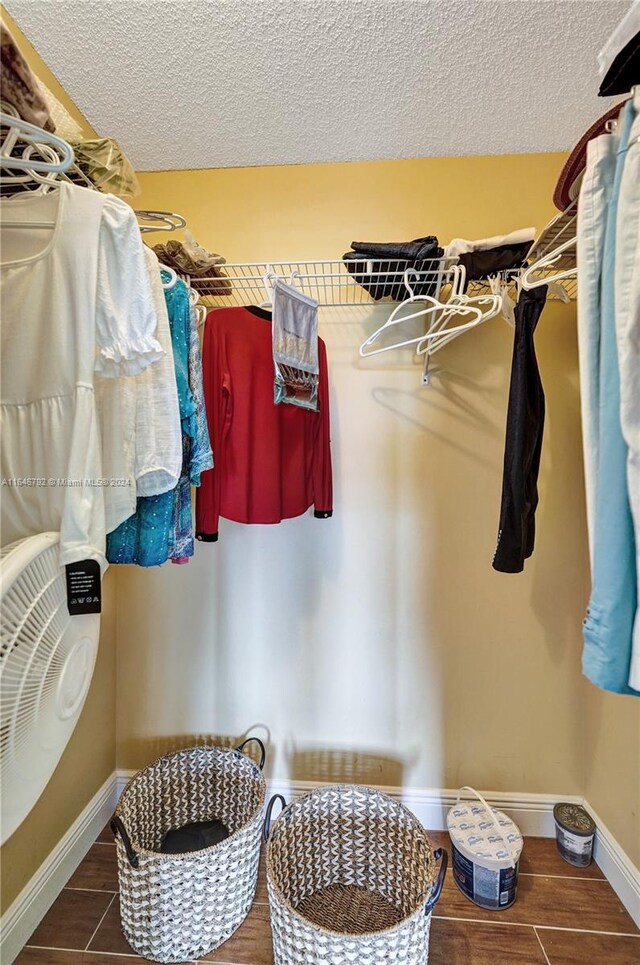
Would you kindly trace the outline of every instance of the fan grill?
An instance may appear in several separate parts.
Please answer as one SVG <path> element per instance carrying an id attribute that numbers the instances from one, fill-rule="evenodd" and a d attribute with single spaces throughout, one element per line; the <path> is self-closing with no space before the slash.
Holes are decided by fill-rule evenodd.
<path id="1" fill-rule="evenodd" d="M 15 569 L 16 553 L 24 555 L 24 564 L 4 589 L 0 605 L 0 777 L 2 784 L 2 841 L 6 840 L 35 803 L 54 770 L 79 717 L 91 681 L 97 649 L 100 618 L 97 614 L 70 616 L 67 610 L 64 571 L 59 564 L 58 540 L 42 536 L 20 541 L 2 552 L 2 568 L 8 567 L 10 554 Z M 34 540 L 41 549 L 34 553 Z"/>

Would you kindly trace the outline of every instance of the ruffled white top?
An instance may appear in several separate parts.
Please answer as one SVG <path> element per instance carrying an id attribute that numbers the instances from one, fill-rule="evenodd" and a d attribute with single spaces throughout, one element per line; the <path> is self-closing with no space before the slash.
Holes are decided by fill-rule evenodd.
<path id="1" fill-rule="evenodd" d="M 103 458 L 95 391 L 96 376 L 106 379 L 134 376 L 165 355 L 156 335 L 157 315 L 138 225 L 131 207 L 117 198 L 64 183 L 48 195 L 29 195 L 0 202 L 3 218 L 22 221 L 54 221 L 54 229 L 4 228 L 0 271 L 2 375 L 1 385 L 2 429 L 0 445 L 2 477 L 1 507 L 2 543 L 48 530 L 60 530 L 60 564 L 93 557 L 104 566 L 107 517 L 110 529 L 129 516 L 136 497 L 129 478 L 109 476 L 114 464 Z M 122 428 L 122 452 L 134 446 L 135 422 Z"/>
<path id="2" fill-rule="evenodd" d="M 96 375 L 95 384 L 102 449 L 103 466 L 109 466 L 109 476 L 130 479 L 130 485 L 107 489 L 108 499 L 105 508 L 107 534 L 136 511 L 136 496 L 152 496 L 174 489 L 180 477 L 182 465 L 182 434 L 169 319 L 162 284 L 158 259 L 152 250 L 144 246 L 144 256 L 157 323 L 156 337 L 164 352 L 164 356 L 135 376 L 128 375 L 112 378 Z"/>

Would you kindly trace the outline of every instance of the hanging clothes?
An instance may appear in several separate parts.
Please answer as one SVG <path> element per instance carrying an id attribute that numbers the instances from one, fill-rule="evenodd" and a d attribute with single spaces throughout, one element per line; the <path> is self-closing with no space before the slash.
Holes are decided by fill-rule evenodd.
<path id="1" fill-rule="evenodd" d="M 191 493 L 191 486 L 199 487 L 201 483 L 201 473 L 214 466 L 213 457 L 210 442 L 204 400 L 202 365 L 200 345 L 195 308 L 190 305 L 190 342 L 188 363 L 189 371 L 189 383 L 195 405 L 195 434 L 193 438 L 185 433 L 183 437 L 183 469 L 176 491 L 174 501 L 174 522 L 170 552 L 172 563 L 185 564 L 194 553 L 194 540 Z"/>
<path id="2" fill-rule="evenodd" d="M 580 191 L 577 215 L 577 262 L 581 268 L 577 294 L 581 408 L 587 523 L 591 566 L 593 570 L 596 506 L 596 496 L 599 460 L 600 330 L 605 229 L 610 194 L 615 168 L 615 138 L 609 134 L 603 134 L 589 141 L 586 151 L 586 167 Z"/>
<path id="3" fill-rule="evenodd" d="M 143 249 L 153 306 L 157 319 L 157 338 L 165 355 L 136 376 L 124 376 L 118 379 L 96 376 L 95 386 L 99 417 L 100 435 L 104 465 L 110 466 L 110 474 L 115 478 L 128 480 L 127 486 L 117 486 L 112 493 L 109 489 L 105 508 L 106 530 L 110 532 L 136 511 L 136 497 L 158 495 L 173 489 L 179 480 L 182 463 L 182 438 L 170 327 L 158 260 L 152 251 L 144 245 Z"/>
<path id="4" fill-rule="evenodd" d="M 594 554 L 591 597 L 584 626 L 583 672 L 594 683 L 604 689 L 619 693 L 635 693 L 629 686 L 633 628 L 637 607 L 637 581 L 635 542 L 627 479 L 628 450 L 621 427 L 621 399 L 620 370 L 616 337 L 616 234 L 620 189 L 631 129 L 636 113 L 633 100 L 629 100 L 623 109 L 615 138 L 616 165 L 607 211 L 602 268 L 598 379 L 598 468 L 596 494 Z"/>
<path id="5" fill-rule="evenodd" d="M 173 536 L 175 517 L 175 502 L 178 497 L 175 489 L 157 495 L 137 498 L 135 513 L 107 536 L 107 559 L 112 563 L 136 563 L 142 566 L 160 565 L 168 560 L 173 548 Z M 190 308 L 188 292 L 185 283 L 179 279 L 173 287 L 164 290 L 170 326 L 182 435 L 193 439 L 197 427 L 195 402 L 189 384 Z M 181 469 L 185 473 L 184 461 Z"/>
<path id="6" fill-rule="evenodd" d="M 532 555 L 535 541 L 535 514 L 538 502 L 537 480 L 539 472 L 545 416 L 545 398 L 537 362 L 534 340 L 535 329 L 546 302 L 547 286 L 520 292 L 515 311 L 515 326 L 505 448 L 501 507 L 497 548 L 493 560 L 494 570 L 513 573 L 523 571 L 525 560 Z"/>
<path id="7" fill-rule="evenodd" d="M 261 308 L 214 309 L 207 317 L 203 348 L 204 391 L 209 430 L 215 458 L 215 467 L 204 474 L 196 498 L 196 539 L 207 541 L 217 541 L 220 516 L 237 522 L 270 524 L 301 515 L 314 505 L 317 519 L 332 516 L 332 484 L 328 380 L 326 350 L 323 340 L 318 338 L 319 373 L 318 412 L 287 405 L 274 405 L 271 315 Z"/>
<path id="8" fill-rule="evenodd" d="M 274 390 L 274 400 L 277 405 L 281 403 L 295 405 L 318 411 L 318 388 L 319 374 L 318 351 L 318 302 L 277 278 L 273 290 L 273 360 L 275 373 Z"/>
<path id="9" fill-rule="evenodd" d="M 54 222 L 48 238 L 41 230 L 5 228 L 0 278 L 2 306 L 2 413 L 1 454 L 3 483 L 1 509 L 3 543 L 50 530 L 60 531 L 60 565 L 91 558 L 105 566 L 106 510 L 119 524 L 130 506 L 130 495 L 121 493 L 130 480 L 111 477 L 112 467 L 102 454 L 94 385 L 96 376 L 117 379 L 138 374 L 165 354 L 156 337 L 157 321 L 139 230 L 133 210 L 119 199 L 64 183 L 46 195 L 26 193 L 0 203 L 4 219 Z"/>
<path id="10" fill-rule="evenodd" d="M 190 305 L 190 340 L 188 361 L 189 383 L 195 406 L 194 419 L 194 431 L 189 459 L 189 475 L 193 486 L 198 487 L 201 483 L 201 474 L 208 469 L 212 468 L 214 463 L 205 408 L 202 359 L 196 312 L 194 306 Z"/>
<path id="11" fill-rule="evenodd" d="M 609 125 L 619 114 L 622 104 L 617 104 L 606 111 L 604 115 L 594 122 L 582 136 L 571 152 L 564 165 L 555 187 L 553 199 L 554 204 L 559 211 L 563 212 L 573 204 L 579 196 L 583 178 L 588 163 L 587 158 L 589 147 L 593 140 L 606 133 Z"/>
<path id="12" fill-rule="evenodd" d="M 631 128 L 621 181 L 617 215 L 615 277 L 616 309 L 616 331 L 620 377 L 621 411 L 621 428 L 627 448 L 627 484 L 634 529 L 636 561 L 637 598 L 640 602 L 640 87 L 634 94 L 635 117 Z M 640 693 L 640 612 L 637 608 L 634 626 L 629 682 L 631 688 Z"/>

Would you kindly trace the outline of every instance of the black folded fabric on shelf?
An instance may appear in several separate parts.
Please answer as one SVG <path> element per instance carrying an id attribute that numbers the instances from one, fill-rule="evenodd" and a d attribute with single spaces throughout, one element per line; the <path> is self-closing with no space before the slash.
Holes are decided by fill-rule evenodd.
<path id="1" fill-rule="evenodd" d="M 602 81 L 599 91 L 599 96 L 603 97 L 628 93 L 634 87 L 640 84 L 640 31 L 618 52 Z"/>
<path id="2" fill-rule="evenodd" d="M 466 282 L 483 279 L 502 271 L 519 268 L 523 266 L 531 246 L 530 242 L 520 244 L 499 246 L 491 249 L 468 252 L 459 255 L 459 264 L 464 266 L 466 270 Z"/>
<path id="3" fill-rule="evenodd" d="M 411 241 L 382 243 L 374 242 L 353 242 L 351 246 L 352 250 L 342 255 L 345 266 L 355 279 L 376 301 L 386 297 L 402 301 L 407 295 L 403 275 L 407 269 L 412 268 L 417 271 L 430 270 L 429 276 L 412 285 L 415 294 L 424 295 L 433 295 L 437 286 L 437 266 L 432 262 L 443 257 L 443 250 L 438 244 L 438 239 L 433 235 Z"/>
<path id="4" fill-rule="evenodd" d="M 352 242 L 351 247 L 353 251 L 359 254 L 404 260 L 414 262 L 441 256 L 442 252 L 438 255 L 433 253 L 438 247 L 438 239 L 434 236 L 427 236 L 407 242 L 390 242 L 386 243 L 370 242 Z"/>
<path id="5" fill-rule="evenodd" d="M 209 821 L 189 823 L 174 829 L 170 829 L 165 835 L 161 843 L 160 852 L 168 854 L 179 854 L 202 850 L 219 843 L 229 837 L 229 832 L 227 828 L 221 821 L 214 819 Z"/>

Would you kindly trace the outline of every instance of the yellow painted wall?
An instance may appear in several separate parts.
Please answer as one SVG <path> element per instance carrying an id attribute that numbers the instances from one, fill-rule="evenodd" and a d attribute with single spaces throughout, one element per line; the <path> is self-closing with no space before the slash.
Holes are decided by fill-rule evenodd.
<path id="1" fill-rule="evenodd" d="M 104 588 L 104 605 L 99 652 L 92 685 L 80 719 L 58 767 L 32 812 L 0 850 L 0 907 L 4 912 L 106 779 L 112 774 L 115 764 L 115 635 L 116 577 L 113 571 L 106 574 Z M 4 9 L 0 8 L 2 16 L 32 68 L 89 135 L 95 133 Z"/>
<path id="2" fill-rule="evenodd" d="M 586 697 L 586 749 L 584 794 L 602 821 L 609 827 L 636 866 L 640 867 L 640 704 L 637 698 L 611 695 L 589 685 Z"/>
<path id="3" fill-rule="evenodd" d="M 523 576 L 497 575 L 491 567 L 497 529 L 512 332 L 500 318 L 455 342 L 438 356 L 433 386 L 424 389 L 410 351 L 362 361 L 357 347 L 388 309 L 322 313 L 321 333 L 328 347 L 332 393 L 332 427 L 336 505 L 331 522 L 305 518 L 274 527 L 244 527 L 223 521 L 219 544 L 198 545 L 196 559 L 188 567 L 118 572 L 118 764 L 137 767 L 158 751 L 158 737 L 202 733 L 237 734 L 258 721 L 268 726 L 272 736 L 271 774 L 306 779 L 357 773 L 376 783 L 448 787 L 469 782 L 488 789 L 580 794 L 584 779 L 584 684 L 580 674 L 581 623 L 588 591 L 580 441 L 575 306 L 549 305 L 539 329 L 538 343 L 548 405 L 537 550 Z M 403 239 L 434 232 L 444 241 L 456 235 L 478 237 L 546 221 L 552 213 L 549 199 L 563 159 L 560 155 L 398 161 L 198 172 L 142 173 L 140 206 L 180 211 L 200 242 L 234 260 L 339 257 L 354 238 Z"/>
<path id="4" fill-rule="evenodd" d="M 325 316 L 321 331 L 329 346 L 333 388 L 337 506 L 332 535 L 320 534 L 312 520 L 289 524 L 281 539 L 267 531 L 252 536 L 229 524 L 218 547 L 201 547 L 189 574 L 134 574 L 121 581 L 121 641 L 118 755 L 123 766 L 138 766 L 163 747 L 156 736 L 198 732 L 239 733 L 254 720 L 276 721 L 274 774 L 299 778 L 343 777 L 349 770 L 382 783 L 456 784 L 468 780 L 496 789 L 584 793 L 636 864 L 640 862 L 640 702 L 601 693 L 580 677 L 581 621 L 590 586 L 586 562 L 574 306 L 548 305 L 537 338 L 548 408 L 536 553 L 523 576 L 499 576 L 489 569 L 497 514 L 511 337 L 499 321 L 449 346 L 439 357 L 443 379 L 424 391 L 407 355 L 372 363 L 358 361 L 355 347 L 374 325 L 365 318 Z M 523 155 L 141 174 L 141 207 L 167 208 L 184 214 L 199 241 L 233 260 L 338 257 L 354 238 L 407 238 L 433 231 L 442 239 L 497 233 L 528 224 L 542 225 L 554 212 L 549 201 L 563 155 Z M 264 576 L 274 557 L 289 553 L 292 545 L 308 565 L 302 576 L 321 582 L 290 626 L 280 627 L 267 599 L 273 595 L 287 607 L 286 565 L 279 577 Z M 148 701 L 134 702 L 131 671 L 150 667 L 155 664 Z M 135 601 L 149 593 L 160 605 L 151 619 Z M 158 693 L 168 694 L 178 673 L 185 681 L 168 702 L 156 702 Z M 250 621 L 237 617 L 248 601 L 253 612 Z M 176 584 L 188 607 L 175 607 Z M 161 652 L 169 664 L 162 670 L 153 659 Z M 308 562 L 314 552 L 322 554 L 322 567 Z"/>
<path id="5" fill-rule="evenodd" d="M 331 364 L 337 512 L 329 533 L 313 520 L 294 521 L 272 532 L 226 525 L 219 545 L 199 548 L 190 570 L 120 575 L 118 763 L 139 766 L 180 733 L 238 734 L 255 721 L 265 722 L 273 731 L 273 774 L 303 779 L 358 777 L 377 783 L 455 785 L 467 780 L 491 789 L 584 793 L 636 863 L 640 863 L 640 704 L 599 692 L 580 677 L 581 621 L 590 586 L 586 561 L 574 306 L 548 305 L 536 336 L 548 407 L 536 553 L 522 576 L 501 576 L 490 569 L 498 508 L 511 333 L 499 320 L 447 347 L 437 360 L 442 373 L 429 390 L 419 387 L 419 371 L 403 353 L 368 362 L 357 359 L 357 345 L 374 326 L 371 316 L 325 312 L 321 325 Z M 141 174 L 141 207 L 167 208 L 184 214 L 199 241 L 233 260 L 339 257 L 354 238 L 409 238 L 433 231 L 441 238 L 482 236 L 545 221 L 554 213 L 549 200 L 564 157 L 558 154 Z M 146 672 L 149 685 L 144 693 L 133 682 Z"/>
<path id="6" fill-rule="evenodd" d="M 455 236 L 472 237 L 489 235 L 532 224 L 543 225 L 554 213 L 550 194 L 564 159 L 562 153 L 487 157 L 462 157 L 213 170 L 140 173 L 143 195 L 134 201 L 137 208 L 167 207 L 184 215 L 197 238 L 232 261 L 259 259 L 339 258 L 353 239 L 403 239 L 434 233 L 445 241 Z"/>

